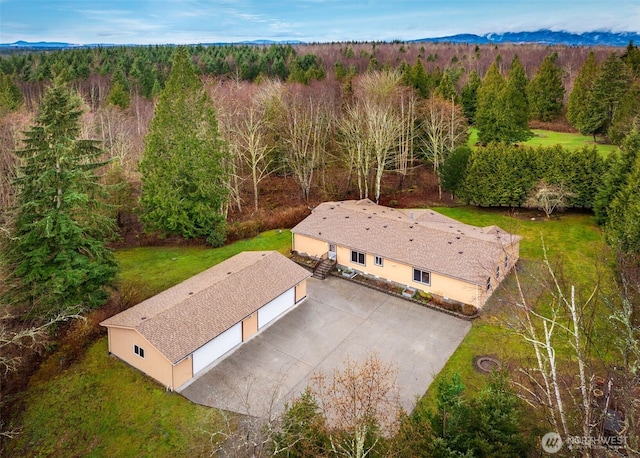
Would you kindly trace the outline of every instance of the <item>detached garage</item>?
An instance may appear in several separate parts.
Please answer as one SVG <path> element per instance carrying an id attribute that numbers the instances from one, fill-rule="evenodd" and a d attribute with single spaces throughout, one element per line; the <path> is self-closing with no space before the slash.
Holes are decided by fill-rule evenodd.
<path id="1" fill-rule="evenodd" d="M 147 300 L 102 322 L 108 330 L 109 352 L 158 381 L 169 389 L 177 389 L 212 363 L 271 323 L 306 298 L 306 281 L 310 273 L 276 251 L 241 253 Z"/>

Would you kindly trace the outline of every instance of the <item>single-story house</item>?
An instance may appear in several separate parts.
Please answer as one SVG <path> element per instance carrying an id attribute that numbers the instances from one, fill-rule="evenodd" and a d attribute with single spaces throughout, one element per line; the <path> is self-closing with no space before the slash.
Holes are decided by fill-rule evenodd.
<path id="1" fill-rule="evenodd" d="M 481 308 L 518 259 L 520 236 L 508 233 L 496 226 L 480 227 L 464 224 L 429 209 L 397 209 L 381 206 L 365 199 L 360 201 L 325 202 L 314 208 L 312 214 L 292 229 L 292 248 L 294 252 L 318 259 L 327 258 L 336 260 L 338 267 L 385 280 L 401 286 L 432 294 L 445 300 Z"/>
<path id="2" fill-rule="evenodd" d="M 308 271 L 276 251 L 256 251 L 241 253 L 102 322 L 108 330 L 109 352 L 153 378 L 169 389 L 177 389 L 232 349 L 244 342 L 306 298 L 306 279 L 311 275 Z"/>

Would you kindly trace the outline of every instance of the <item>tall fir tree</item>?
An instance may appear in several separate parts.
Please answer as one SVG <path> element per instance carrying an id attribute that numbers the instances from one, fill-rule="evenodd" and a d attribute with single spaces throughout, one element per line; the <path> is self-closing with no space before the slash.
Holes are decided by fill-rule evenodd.
<path id="1" fill-rule="evenodd" d="M 502 103 L 501 99 L 506 83 L 499 71 L 495 61 L 488 70 L 477 92 L 477 108 L 475 116 L 475 123 L 478 130 L 478 137 L 480 142 L 486 144 L 491 142 L 503 140 L 499 130 L 499 125 L 501 117 L 501 107 Z"/>
<path id="2" fill-rule="evenodd" d="M 502 120 L 505 136 L 504 140 L 510 142 L 516 142 L 525 141 L 533 136 L 528 126 L 529 116 L 529 105 L 527 97 L 528 78 L 525 70 L 516 54 L 512 61 L 507 81 L 502 97 L 502 111 L 503 115 Z"/>
<path id="3" fill-rule="evenodd" d="M 598 65 L 596 61 L 596 57 L 592 50 L 590 51 L 586 61 L 582 65 L 573 85 L 573 89 L 569 95 L 569 103 L 567 107 L 567 118 L 572 126 L 584 133 L 589 115 L 591 104 L 590 100 L 591 96 L 591 89 L 595 80 L 598 75 Z"/>
<path id="4" fill-rule="evenodd" d="M 478 138 L 481 143 L 486 144 L 493 142 L 503 142 L 510 143 L 524 141 L 530 138 L 532 134 L 528 127 L 528 104 L 526 96 L 526 89 L 528 82 L 525 71 L 516 54 L 513 60 L 507 81 L 503 78 L 499 70 L 499 55 L 489 69 L 478 90 L 475 122 L 478 129 Z"/>
<path id="5" fill-rule="evenodd" d="M 449 71 L 445 71 L 443 74 L 439 84 L 434 93 L 439 96 L 448 101 L 452 101 L 457 104 L 459 103 L 459 96 L 457 92 L 456 87 L 452 78 Z"/>
<path id="6" fill-rule="evenodd" d="M 463 87 L 461 95 L 461 102 L 464 114 L 467 118 L 469 124 L 471 125 L 475 124 L 475 118 L 477 107 L 477 93 L 481 83 L 481 79 L 474 69 L 469 75 L 466 85 Z"/>
<path id="7" fill-rule="evenodd" d="M 145 139 L 145 148 L 140 167 L 142 174 L 142 189 L 140 203 L 143 210 L 142 219 L 147 227 L 164 235 L 177 235 L 188 238 L 205 236 L 213 246 L 221 245 L 225 238 L 225 208 L 228 198 L 229 171 L 226 162 L 224 143 L 220 139 L 214 107 L 192 65 L 186 48 L 180 46 L 176 51 L 170 76 L 159 98 L 149 131 Z"/>
<path id="8" fill-rule="evenodd" d="M 82 100 L 57 79 L 44 95 L 36 117 L 36 124 L 25 134 L 24 149 L 16 152 L 20 161 L 15 182 L 16 202 L 10 225 L 10 235 L 2 244 L 2 266 L 5 270 L 8 290 L 1 300 L 7 305 L 16 308 L 16 314 L 31 318 L 47 319 L 64 311 L 94 308 L 104 303 L 108 296 L 107 288 L 113 280 L 117 267 L 112 254 L 105 243 L 114 236 L 115 222 L 107 214 L 104 202 L 105 192 L 95 171 L 105 164 L 99 160 L 102 152 L 95 141 L 79 139 L 81 128 Z"/>
<path id="9" fill-rule="evenodd" d="M 5 74 L 0 71 L 0 117 L 7 113 L 17 110 L 23 103 L 23 97 L 22 93 L 15 82 L 14 76 L 10 74 Z"/>
<path id="10" fill-rule="evenodd" d="M 546 122 L 555 120 L 561 115 L 563 110 L 564 88 L 562 80 L 562 70 L 556 63 L 558 55 L 555 52 L 545 57 L 539 69 L 527 88 L 527 93 L 530 109 L 530 118 Z"/>
<path id="11" fill-rule="evenodd" d="M 592 86 L 590 99 L 592 118 L 588 124 L 592 129 L 590 133 L 601 135 L 607 135 L 620 107 L 628 93 L 631 87 L 631 78 L 629 69 L 626 67 L 622 59 L 614 53 L 611 53 L 607 59 L 601 65 L 600 70 Z"/>

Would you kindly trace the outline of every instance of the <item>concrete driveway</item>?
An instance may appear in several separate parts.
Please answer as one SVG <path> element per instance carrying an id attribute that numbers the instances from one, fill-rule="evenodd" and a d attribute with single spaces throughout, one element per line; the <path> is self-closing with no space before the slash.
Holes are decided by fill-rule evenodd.
<path id="1" fill-rule="evenodd" d="M 335 368 L 342 368 L 345 357 L 360 361 L 373 352 L 383 361 L 395 365 L 400 392 L 400 402 L 407 411 L 412 411 L 417 397 L 421 397 L 472 326 L 469 322 L 418 305 L 335 277 L 330 277 L 323 281 L 312 278 L 308 279 L 308 299 L 235 350 L 180 390 L 183 395 L 195 403 L 249 415 L 263 417 L 279 413 L 283 410 L 284 404 L 303 391 L 313 374 L 321 372 L 330 376 Z"/>

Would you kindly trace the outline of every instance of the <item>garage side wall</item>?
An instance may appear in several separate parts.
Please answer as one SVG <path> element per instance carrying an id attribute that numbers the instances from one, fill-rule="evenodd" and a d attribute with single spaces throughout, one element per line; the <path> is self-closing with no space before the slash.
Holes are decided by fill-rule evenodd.
<path id="1" fill-rule="evenodd" d="M 297 303 L 303 299 L 306 298 L 307 294 L 307 282 L 305 279 L 304 281 L 297 285 L 296 284 L 295 291 L 295 302 Z"/>
<path id="2" fill-rule="evenodd" d="M 173 390 L 177 389 L 193 377 L 193 371 L 192 356 L 190 355 L 186 358 L 174 366 L 173 367 Z"/>
<path id="3" fill-rule="evenodd" d="M 156 380 L 166 387 L 172 387 L 172 364 L 147 340 L 135 330 L 124 328 L 108 327 L 109 352 Z M 144 358 L 134 353 L 134 344 L 144 350 Z"/>

